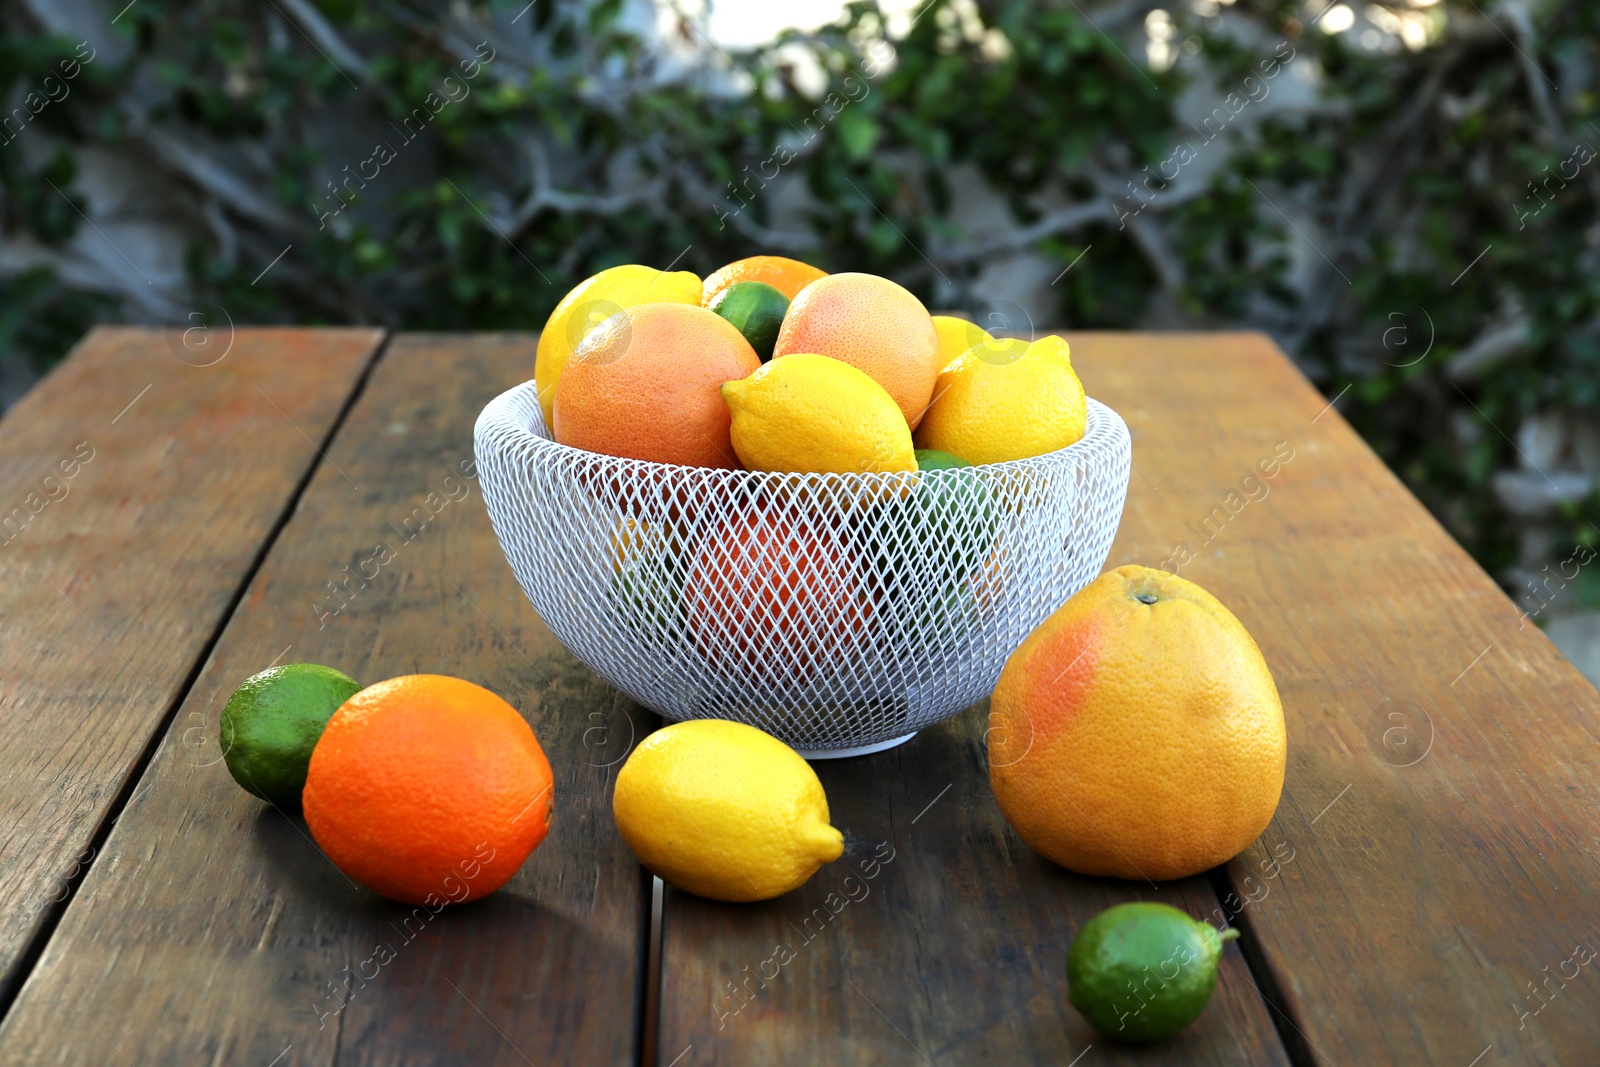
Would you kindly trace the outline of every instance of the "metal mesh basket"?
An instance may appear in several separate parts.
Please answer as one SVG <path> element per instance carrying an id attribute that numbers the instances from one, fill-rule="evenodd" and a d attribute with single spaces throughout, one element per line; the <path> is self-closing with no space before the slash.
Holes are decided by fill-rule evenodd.
<path id="1" fill-rule="evenodd" d="M 810 756 L 843 755 L 887 746 L 986 697 L 1010 654 L 1041 621 L 1100 572 L 1119 522 L 1130 477 L 1129 431 L 1116 412 L 1090 399 L 1085 438 L 1069 448 L 1035 458 L 977 467 L 903 474 L 785 474 L 684 467 L 595 454 L 555 443 L 546 434 L 533 381 L 493 399 L 476 421 L 475 450 L 480 482 L 496 534 L 522 587 L 543 620 L 570 651 L 610 684 L 668 719 L 726 718 L 757 726 Z"/>

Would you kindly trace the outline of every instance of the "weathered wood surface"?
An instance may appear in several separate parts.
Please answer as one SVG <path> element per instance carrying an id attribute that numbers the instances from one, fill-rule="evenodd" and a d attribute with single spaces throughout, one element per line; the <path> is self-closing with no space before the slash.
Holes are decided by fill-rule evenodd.
<path id="1" fill-rule="evenodd" d="M 662 1026 L 658 1064 L 758 1064 L 945 1065 L 1080 1064 L 1265 1065 L 1289 1063 L 1237 947 L 1228 946 L 1211 1007 L 1181 1039 L 1153 1048 L 1120 1047 L 1094 1033 L 1066 1002 L 1065 955 L 1075 929 L 1101 910 L 1129 899 L 1160 900 L 1221 924 L 1215 892 L 1203 877 L 1155 886 L 1081 878 L 1054 866 L 1024 846 L 1001 819 L 989 788 L 983 738 L 987 713 L 980 707 L 928 730 L 894 750 L 868 757 L 814 764 L 827 792 L 833 823 L 846 833 L 846 854 L 797 891 L 777 900 L 734 908 L 667 890 L 663 921 Z"/>
<path id="2" fill-rule="evenodd" d="M 1134 431 L 1135 476 L 1119 539 L 1108 563 L 1167 564 L 1214 592 L 1241 618 L 1262 647 L 1283 695 L 1290 737 L 1287 783 L 1277 816 L 1261 841 L 1226 870 L 1241 900 L 1247 949 L 1261 952 L 1296 1026 L 1285 1030 L 1302 1063 L 1460 1067 L 1596 1063 L 1600 1032 L 1600 967 L 1582 960 L 1600 951 L 1600 845 L 1594 826 L 1600 803 L 1600 696 L 1522 612 L 1542 603 L 1514 606 L 1269 341 L 1257 335 L 1153 336 L 1084 335 L 1073 340 L 1088 391 L 1120 410 Z M 1271 880 L 1262 879 L 1280 843 L 1295 855 Z M 1572 595 L 1555 579 L 1544 600 Z"/>
<path id="3" fill-rule="evenodd" d="M 1227 868 L 1221 888 L 1258 962 L 1264 994 L 1289 1012 L 1283 1028 L 1296 1063 L 1435 1065 L 1591 1063 L 1600 1029 L 1596 874 L 1600 697 L 1453 541 L 1268 340 L 1255 335 L 1159 336 L 1069 334 L 1086 387 L 1129 421 L 1136 465 L 1127 512 L 1107 566 L 1137 562 L 1174 569 L 1212 590 L 1239 615 L 1262 646 L 1284 695 L 1290 742 L 1288 780 L 1279 813 L 1259 843 Z M 730 990 L 772 955 L 776 942 L 803 938 L 791 928 L 846 871 L 824 869 L 813 890 L 736 916 L 672 893 L 667 894 L 662 1060 L 698 1062 L 1004 1062 L 1010 1049 L 1032 1062 L 1066 1062 L 1091 1039 L 1063 1005 L 1062 951 L 1080 920 L 1111 900 L 1156 895 L 1146 885 L 1080 880 L 1041 865 L 1003 824 L 984 783 L 981 708 L 889 754 L 822 770 L 838 822 L 866 845 L 890 836 L 900 855 L 861 904 L 851 903 L 766 989 Z M 1141 1060 L 1260 1062 L 1266 1052 L 1220 1051 L 1219 1032 L 1248 1046 L 1259 1031 L 1259 1014 L 1236 1009 L 1251 979 L 1239 968 L 1224 972 L 1216 1003 L 1193 1032 Z M 1162 887 L 1198 916 L 1213 905 L 1202 887 Z M 949 783 L 953 788 L 912 827 L 908 821 Z M 1093 1056 L 1123 1053 L 1098 1041 Z"/>
<path id="4" fill-rule="evenodd" d="M 292 1065 L 554 1063 L 623 1065 L 636 1062 L 645 886 L 609 815 L 609 782 L 622 755 L 649 721 L 576 663 L 537 620 L 497 546 L 474 480 L 464 476 L 477 411 L 497 392 L 531 376 L 535 340 L 529 337 L 408 337 L 394 339 L 203 670 L 149 769 L 0 1031 L 0 1063 Z M 415 671 L 456 674 L 492 688 L 528 716 L 557 773 L 552 833 L 516 878 L 491 898 L 407 926 L 409 911 L 353 886 L 314 848 L 298 815 L 281 814 L 237 788 L 218 758 L 215 717 L 234 685 L 275 660 L 325 662 L 368 682 Z M 395 557 L 380 567 L 364 566 L 382 543 Z"/>
<path id="5" fill-rule="evenodd" d="M 10 1001 L 29 953 L 94 855 L 94 837 L 122 794 L 286 508 L 381 342 L 380 330 L 174 330 L 98 329 L 0 421 L 0 723 L 0 1006 Z"/>
<path id="6" fill-rule="evenodd" d="M 1136 473 L 1111 565 L 1136 561 L 1175 569 L 1218 594 L 1257 637 L 1283 692 L 1291 748 L 1284 802 L 1261 842 L 1215 877 L 1159 886 L 1078 878 L 1035 857 L 1002 822 L 987 788 L 980 707 L 880 756 L 818 765 L 849 851 L 802 890 L 769 904 L 729 907 L 666 892 L 657 1064 L 1099 1062 L 1495 1065 L 1591 1063 L 1600 1028 L 1595 860 L 1597 694 L 1433 521 L 1284 357 L 1258 335 L 1072 335 L 1087 390 L 1120 411 L 1133 430 Z M 470 452 L 471 420 L 489 395 L 529 375 L 534 341 L 525 338 L 401 338 L 384 359 L 245 597 L 0 1031 L 0 1062 L 233 1063 L 634 1062 L 643 972 L 644 886 L 609 817 L 610 766 L 651 722 L 573 662 L 532 615 L 495 544 L 474 485 L 343 607 L 328 588 L 370 556 Z M 279 655 L 332 663 L 366 680 L 419 669 L 454 672 L 490 685 L 529 715 L 557 770 L 556 829 L 518 878 L 489 901 L 444 913 L 408 942 L 391 925 L 403 912 L 348 886 L 289 819 L 238 791 L 215 758 L 214 715 L 233 685 Z M 1190 1032 L 1166 1045 L 1136 1051 L 1096 1038 L 1064 1003 L 1063 952 L 1081 921 L 1118 899 L 1162 899 L 1213 920 L 1220 890 L 1247 936 L 1228 951 L 1214 1004 Z M 63 758 L 86 781 L 102 763 L 107 719 Z M 341 980 L 388 941 L 396 955 L 341 1008 Z M 164 647 L 138 616 L 107 635 L 131 655 Z M 63 623 L 29 600 L 22 632 L 39 649 Z M 58 801 L 6 765 L 0 787 L 43 807 Z M 102 451 L 56 509 L 117 497 L 105 486 L 78 498 Z M 160 501 L 198 509 L 189 484 L 170 483 Z M 115 523 L 115 503 L 93 507 L 80 522 Z M 794 954 L 770 976 L 778 943 Z M 78 710 L 41 721 L 59 732 Z M 241 463 L 212 482 L 252 476 Z"/>
<path id="7" fill-rule="evenodd" d="M 847 854 L 801 890 L 778 901 L 733 910 L 669 890 L 665 896 L 660 1064 L 727 1064 L 1069 1063 L 1092 1047 L 1095 1063 L 1252 1064 L 1288 1063 L 1266 1006 L 1237 948 L 1228 947 L 1213 1004 L 1197 1024 L 1177 1040 L 1156 1048 L 1130 1049 L 1097 1036 L 1066 1002 L 1065 953 L 1075 930 L 1102 909 L 1130 899 L 1162 900 L 1220 925 L 1225 919 L 1211 883 L 1203 877 L 1159 886 L 1080 878 L 1041 860 L 1006 826 L 989 791 L 985 741 L 986 708 L 981 705 L 885 754 L 816 765 L 828 794 L 834 823 L 847 833 Z M 1152 380 L 1150 403 L 1175 419 L 1197 419 L 1182 391 Z M 1074 349 L 1093 392 L 1106 344 Z M 1129 365 L 1124 389 L 1093 393 L 1121 409 L 1144 370 Z M 1135 427 L 1135 463 L 1160 464 Z M 1150 489 L 1136 477 L 1132 492 L 1141 499 Z M 1113 553 L 1128 551 L 1126 536 Z"/>

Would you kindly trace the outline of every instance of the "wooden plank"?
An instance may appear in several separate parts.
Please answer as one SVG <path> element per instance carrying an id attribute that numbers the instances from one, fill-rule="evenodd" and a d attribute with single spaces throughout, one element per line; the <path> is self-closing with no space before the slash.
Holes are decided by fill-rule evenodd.
<path id="1" fill-rule="evenodd" d="M 991 796 L 985 759 L 986 705 L 980 705 L 887 753 L 815 765 L 828 795 L 834 823 L 847 834 L 847 853 L 800 890 L 776 901 L 734 908 L 667 889 L 663 922 L 660 1064 L 906 1064 L 1072 1063 L 1093 1046 L 1092 1063 L 1284 1064 L 1285 1051 L 1238 948 L 1228 946 L 1211 1008 L 1182 1038 L 1153 1049 L 1131 1049 L 1097 1036 L 1066 1002 L 1065 953 L 1077 928 L 1100 910 L 1128 899 L 1160 900 L 1221 925 L 1226 921 L 1211 883 L 1202 876 L 1160 886 L 1081 878 L 1041 860 L 1006 826 Z M 1154 398 L 1153 408 L 1184 410 L 1182 393 Z M 1144 463 L 1146 448 L 1136 440 L 1134 461 Z"/>
<path id="2" fill-rule="evenodd" d="M 1289 731 L 1288 783 L 1276 818 L 1260 843 L 1227 869 L 1238 892 L 1260 897 L 1243 912 L 1247 947 L 1261 953 L 1299 1031 L 1286 1030 L 1303 1064 L 1435 1064 L 1452 1067 L 1593 1062 L 1600 1023 L 1600 977 L 1588 954 L 1600 951 L 1594 812 L 1600 809 L 1600 696 L 1435 522 L 1330 406 L 1265 338 L 1257 336 L 1088 336 L 1073 339 L 1087 387 L 1121 412 L 1133 428 L 1137 473 L 1112 563 L 1169 561 L 1229 604 L 1260 642 L 1284 698 Z M 1297 856 L 1271 884 L 1259 879 L 1270 846 L 1282 840 Z M 1269 480 L 1256 464 L 1285 448 L 1294 456 Z M 1557 578 L 1544 596 L 1570 596 Z"/>
<path id="3" fill-rule="evenodd" d="M 1095 1034 L 1066 1002 L 1065 955 L 1076 927 L 1104 908 L 1130 899 L 1159 900 L 1221 925 L 1220 905 L 1203 877 L 1155 886 L 1081 878 L 1048 863 L 1029 850 L 1003 823 L 989 791 L 983 744 L 986 710 L 980 705 L 883 754 L 814 764 L 828 794 L 834 824 L 846 833 L 846 854 L 797 891 L 775 901 L 734 907 L 667 890 L 664 907 L 660 1065 L 753 1064 L 940 1064 L 1054 1063 L 1139 1064 L 1288 1064 L 1237 947 L 1227 946 L 1212 1005 L 1180 1039 L 1155 1048 L 1122 1047 Z"/>
<path id="4" fill-rule="evenodd" d="M 1262 336 L 1069 335 L 1089 393 L 1117 408 L 1133 429 L 1136 472 L 1111 566 L 1133 561 L 1176 569 L 1220 595 L 1257 637 L 1280 684 L 1289 725 L 1289 773 L 1280 811 L 1258 844 L 1225 869 L 1223 880 L 1269 998 L 1289 1011 L 1284 1028 L 1295 1063 L 1487 1065 L 1591 1062 L 1600 992 L 1591 953 L 1600 950 L 1592 811 L 1600 807 L 1600 697 L 1437 524 L 1284 357 Z M 1088 1038 L 1061 1005 L 1060 950 L 1081 917 L 1142 887 L 1046 873 L 999 819 L 983 779 L 980 712 L 971 712 L 891 754 L 823 770 L 841 827 L 882 836 L 891 801 L 895 827 L 951 781 L 952 791 L 906 835 L 905 860 L 928 868 L 903 885 L 884 875 L 879 897 L 848 908 L 830 933 L 720 1031 L 710 1017 L 726 984 L 767 959 L 788 915 L 806 913 L 811 895 L 741 913 L 667 895 L 662 1063 L 694 1044 L 681 1063 L 773 1061 L 918 1062 L 907 1037 L 934 1063 L 976 1062 L 1018 1047 L 1067 1063 Z M 1199 1031 L 1149 1055 L 1204 1063 Z M 1224 973 L 1218 996 L 1236 992 L 1243 973 Z M 835 889 L 824 869 L 814 893 Z M 981 1035 L 970 1059 L 961 1043 Z"/>
<path id="5" fill-rule="evenodd" d="M 240 329 L 227 335 L 99 328 L 0 421 L 0 623 L 7 637 L 0 649 L 0 1003 L 8 1003 L 33 945 L 93 857 L 92 839 L 119 799 L 296 491 L 382 340 L 381 330 Z"/>
<path id="6" fill-rule="evenodd" d="M 569 657 L 537 619 L 499 551 L 474 481 L 464 476 L 476 413 L 495 393 L 532 375 L 533 337 L 401 337 L 394 340 L 221 638 L 113 834 L 0 1031 L 0 1061 L 7 1063 L 236 1063 L 241 1064 L 634 1063 L 644 884 L 609 816 L 608 778 L 646 721 Z M 288 818 L 238 789 L 217 757 L 214 718 L 234 686 L 274 660 L 328 662 L 367 682 L 414 671 L 457 674 L 495 690 L 528 716 L 557 773 L 552 833 L 516 878 L 487 900 L 406 922 L 412 912 L 350 885 L 314 848 L 299 817 Z M 350 581 L 343 600 L 333 593 L 382 543 L 394 556 L 366 581 Z"/>

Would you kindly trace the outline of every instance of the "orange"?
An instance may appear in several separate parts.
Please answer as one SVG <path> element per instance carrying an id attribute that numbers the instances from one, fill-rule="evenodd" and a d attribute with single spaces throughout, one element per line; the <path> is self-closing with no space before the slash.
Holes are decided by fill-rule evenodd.
<path id="1" fill-rule="evenodd" d="M 1276 686 L 1256 643 L 1229 610 L 1202 588 L 1173 574 L 1139 566 L 1124 566 L 1097 578 L 1041 624 L 1009 658 L 992 696 L 989 757 L 992 788 L 1004 817 L 1030 847 L 1063 866 L 1081 873 L 1136 879 L 1177 879 L 1217 866 L 1243 851 L 1266 829 L 1279 800 L 1285 774 L 1286 746 L 1284 718 Z"/>
<path id="2" fill-rule="evenodd" d="M 706 308 L 688 304 L 641 304 L 618 312 L 587 336 L 568 362 L 556 386 L 553 427 L 557 442 L 606 455 L 699 467 L 739 468 L 730 438 L 730 414 L 719 389 L 724 382 L 749 376 L 762 362 L 736 327 Z"/>
<path id="3" fill-rule="evenodd" d="M 825 355 L 857 367 L 878 382 L 897 403 L 911 428 L 915 429 L 929 404 L 942 364 L 938 333 L 927 310 L 912 293 L 888 279 L 866 274 L 848 273 L 827 276 L 807 286 L 791 302 L 774 347 L 773 359 L 797 352 Z"/>
<path id="4" fill-rule="evenodd" d="M 302 799 L 305 817 L 316 843 L 345 875 L 392 900 L 435 907 L 475 899 L 495 891 L 515 874 L 548 831 L 552 810 L 552 770 L 528 723 L 510 705 L 487 689 L 454 677 L 413 674 L 384 681 L 355 693 L 332 715 L 312 754 Z"/>
<path id="5" fill-rule="evenodd" d="M 705 536 L 692 559 L 685 582 L 686 619 L 698 649 L 717 669 L 737 674 L 757 684 L 802 683 L 820 663 L 861 642 L 874 615 L 869 566 L 855 554 L 844 531 L 833 521 L 807 512 L 775 509 L 742 514 L 724 523 Z"/>
<path id="6" fill-rule="evenodd" d="M 827 276 L 825 272 L 808 264 L 787 257 L 759 255 L 738 260 L 723 267 L 706 277 L 703 284 L 701 305 L 709 308 L 721 292 L 740 282 L 754 281 L 770 285 L 792 301 L 799 292 L 812 282 Z"/>

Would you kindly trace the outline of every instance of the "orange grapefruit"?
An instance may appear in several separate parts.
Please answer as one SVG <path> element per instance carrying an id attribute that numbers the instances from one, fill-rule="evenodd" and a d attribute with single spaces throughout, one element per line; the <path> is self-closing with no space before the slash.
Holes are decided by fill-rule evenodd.
<path id="1" fill-rule="evenodd" d="M 866 274 L 848 273 L 831 275 L 813 282 L 793 298 L 774 347 L 773 359 L 794 353 L 820 354 L 853 365 L 877 381 L 897 403 L 911 428 L 915 429 L 929 404 L 937 377 L 942 368 L 939 337 L 930 314 L 912 293 L 888 279 Z"/>
<path id="2" fill-rule="evenodd" d="M 699 650 L 714 666 L 762 683 L 803 681 L 817 664 L 862 640 L 875 612 L 868 565 L 856 556 L 843 530 L 833 521 L 811 513 L 780 509 L 747 513 L 723 523 L 703 540 L 692 559 L 685 581 L 686 620 Z"/>
<path id="3" fill-rule="evenodd" d="M 780 256 L 757 255 L 738 260 L 715 271 L 704 280 L 701 301 L 702 306 L 710 307 L 720 293 L 737 283 L 751 281 L 764 283 L 776 289 L 791 301 L 804 288 L 812 282 L 827 276 L 822 270 L 800 261 Z"/>
<path id="4" fill-rule="evenodd" d="M 1218 866 L 1247 848 L 1266 829 L 1278 803 L 1284 779 L 1286 754 L 1284 717 L 1275 683 L 1257 645 L 1229 610 L 1199 586 L 1168 572 L 1126 565 L 1097 578 L 1041 624 L 1009 658 L 992 696 L 989 758 L 992 789 L 1005 818 L 1029 846 L 1064 867 L 1081 873 L 1135 879 L 1175 879 Z"/>
<path id="5" fill-rule="evenodd" d="M 665 303 L 634 306 L 615 314 L 583 341 L 566 365 L 557 384 L 554 407 L 554 438 L 560 443 L 606 455 L 699 467 L 739 468 L 730 438 L 730 414 L 719 390 L 724 382 L 744 378 L 761 367 L 761 361 L 737 328 L 708 309 L 690 304 Z"/>

